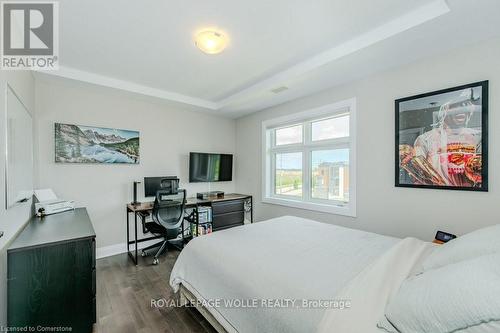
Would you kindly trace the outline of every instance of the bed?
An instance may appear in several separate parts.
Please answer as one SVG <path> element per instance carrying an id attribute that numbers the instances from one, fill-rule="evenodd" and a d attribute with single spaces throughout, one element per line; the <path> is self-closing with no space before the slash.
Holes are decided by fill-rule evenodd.
<path id="1" fill-rule="evenodd" d="M 258 223 L 230 229 L 195 239 L 181 252 L 171 273 L 170 284 L 184 302 L 194 304 L 218 332 L 277 332 L 407 333 L 421 332 L 444 333 L 500 333 L 500 225 L 479 229 L 440 246 L 413 238 L 399 239 L 294 217 L 286 216 Z"/>
<path id="2" fill-rule="evenodd" d="M 339 290 L 379 256 L 397 243 L 398 239 L 313 221 L 296 217 L 286 216 L 259 223 L 251 224 L 214 233 L 207 237 L 200 237 L 189 243 L 179 256 L 171 274 L 170 282 L 175 291 L 180 291 L 184 299 L 193 298 L 200 300 L 236 300 L 242 303 L 227 303 L 222 306 L 205 302 L 197 303 L 206 315 L 211 315 L 226 332 L 315 332 L 326 309 L 311 303 L 297 308 L 286 307 L 287 304 L 270 304 L 275 300 L 294 300 L 299 303 L 303 300 L 334 300 Z M 252 304 L 242 304 L 255 299 L 270 300 L 266 307 L 249 308 Z"/>

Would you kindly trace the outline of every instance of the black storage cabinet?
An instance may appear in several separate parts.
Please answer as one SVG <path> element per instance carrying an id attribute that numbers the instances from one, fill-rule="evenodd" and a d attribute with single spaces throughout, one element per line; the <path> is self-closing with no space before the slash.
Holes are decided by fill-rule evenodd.
<path id="1" fill-rule="evenodd" d="M 85 207 L 43 218 L 33 218 L 8 249 L 8 282 L 8 300 L 7 319 L 9 327 L 32 327 L 37 331 L 48 328 L 66 328 L 61 331 L 82 332 L 91 333 L 96 319 L 95 233 Z"/>
<path id="2" fill-rule="evenodd" d="M 216 201 L 212 202 L 213 224 L 213 231 L 221 230 L 244 224 L 245 213 L 244 208 L 244 199 L 235 199 L 237 200 L 220 201 Z"/>

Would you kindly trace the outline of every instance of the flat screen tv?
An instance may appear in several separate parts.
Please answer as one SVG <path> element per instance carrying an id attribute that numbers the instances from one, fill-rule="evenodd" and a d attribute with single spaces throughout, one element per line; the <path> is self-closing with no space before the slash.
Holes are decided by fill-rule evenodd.
<path id="1" fill-rule="evenodd" d="M 209 182 L 228 181 L 232 181 L 232 175 L 233 155 L 228 154 L 200 153 L 192 152 L 190 153 L 189 168 L 189 182 Z"/>

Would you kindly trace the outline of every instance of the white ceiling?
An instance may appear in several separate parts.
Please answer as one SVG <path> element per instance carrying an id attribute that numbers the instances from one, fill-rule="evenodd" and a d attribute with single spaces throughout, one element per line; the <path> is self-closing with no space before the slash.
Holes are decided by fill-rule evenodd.
<path id="1" fill-rule="evenodd" d="M 44 73 L 138 93 L 188 105 L 199 109 L 236 117 L 293 99 L 423 57 L 430 53 L 448 49 L 500 34 L 500 1 L 494 0 L 346 0 L 264 0 L 242 1 L 226 0 L 196 1 L 150 0 L 146 1 L 126 0 L 66 0 L 60 2 L 60 70 Z M 194 46 L 193 37 L 196 31 L 208 27 L 218 27 L 230 37 L 229 47 L 219 55 L 205 55 Z M 284 85 L 290 88 L 276 95 L 270 90 Z"/>

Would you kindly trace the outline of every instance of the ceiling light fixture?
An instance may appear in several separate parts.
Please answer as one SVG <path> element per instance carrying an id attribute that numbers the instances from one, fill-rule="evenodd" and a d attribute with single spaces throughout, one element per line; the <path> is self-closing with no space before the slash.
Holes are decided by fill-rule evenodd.
<path id="1" fill-rule="evenodd" d="M 226 37 L 220 32 L 213 30 L 203 30 L 196 35 L 195 40 L 195 44 L 199 49 L 205 53 L 210 54 L 215 54 L 219 53 L 223 51 L 227 45 L 228 41 Z"/>

